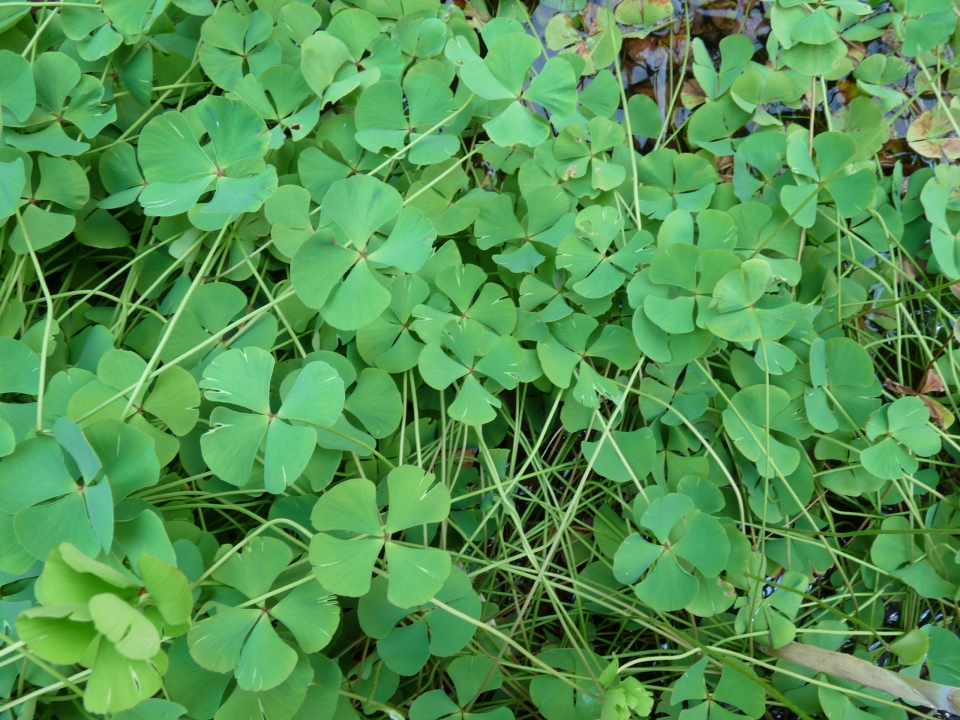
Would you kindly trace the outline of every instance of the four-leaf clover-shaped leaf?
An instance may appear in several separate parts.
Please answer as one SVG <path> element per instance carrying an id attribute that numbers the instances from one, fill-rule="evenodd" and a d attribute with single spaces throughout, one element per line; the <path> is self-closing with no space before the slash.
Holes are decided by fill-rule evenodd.
<path id="1" fill-rule="evenodd" d="M 571 394 L 578 403 L 590 408 L 599 408 L 599 395 L 612 399 L 618 397 L 620 391 L 615 383 L 595 369 L 588 358 L 607 360 L 622 369 L 632 367 L 639 358 L 639 351 L 629 330 L 619 325 L 604 325 L 601 329 L 597 320 L 586 315 L 573 314 L 549 325 L 549 330 L 544 339 L 537 342 L 537 354 L 545 376 L 558 387 L 568 388 L 575 374 L 577 381 Z"/>
<path id="2" fill-rule="evenodd" d="M 757 632 L 767 632 L 770 645 L 776 649 L 793 641 L 796 636 L 797 629 L 794 623 L 804 598 L 803 594 L 809 587 L 810 578 L 800 572 L 787 570 L 776 583 L 750 583 L 748 595 L 737 599 L 735 607 L 740 608 L 735 622 L 736 633 L 746 632 L 748 627 Z"/>
<path id="3" fill-rule="evenodd" d="M 136 428 L 113 419 L 100 420 L 82 429 L 63 416 L 53 426 L 53 436 L 34 436 L 23 441 L 0 464 L 0 492 L 4 498 L 2 512 L 13 517 L 11 527 L 19 544 L 29 557 L 45 559 L 49 552 L 63 542 L 72 544 L 88 555 L 95 556 L 100 550 L 109 551 L 114 542 L 115 505 L 134 491 L 156 484 L 159 478 L 159 465 L 153 439 Z"/>
<path id="4" fill-rule="evenodd" d="M 786 302 L 781 297 L 766 296 L 774 277 L 770 264 L 761 257 L 746 260 L 738 269 L 731 270 L 718 281 L 713 289 L 713 306 L 719 312 L 705 323 L 707 328 L 716 335 L 729 341 L 745 343 L 757 340 L 777 340 L 793 328 L 796 316 L 801 309 L 798 304 Z"/>
<path id="5" fill-rule="evenodd" d="M 236 486 L 243 486 L 249 481 L 254 463 L 263 442 L 264 485 L 269 492 L 281 493 L 300 476 L 312 456 L 317 440 L 316 428 L 329 428 L 337 422 L 344 405 L 344 383 L 335 369 L 322 360 L 303 366 L 276 413 L 271 407 L 270 384 L 275 362 L 271 354 L 257 347 L 231 350 L 217 357 L 205 370 L 199 386 L 205 390 L 207 399 L 240 407 L 252 411 L 245 414 L 223 406 L 216 407 L 210 417 L 211 430 L 202 436 L 200 441 L 204 459 L 218 477 Z"/>
<path id="6" fill-rule="evenodd" d="M 657 219 L 665 219 L 675 208 L 696 212 L 707 209 L 714 194 L 718 177 L 716 170 L 708 161 L 696 155 L 688 153 L 679 154 L 670 148 L 662 148 L 643 156 L 637 167 L 638 179 L 642 184 L 639 189 L 640 209 L 642 213 Z"/>
<path id="7" fill-rule="evenodd" d="M 855 171 L 849 164 L 857 159 L 858 147 L 855 141 L 847 135 L 839 132 L 830 132 L 817 135 L 813 142 L 817 163 L 811 158 L 807 140 L 792 135 L 788 140 L 786 157 L 796 184 L 782 185 L 780 197 L 783 207 L 801 227 L 811 227 L 817 219 L 817 197 L 821 188 L 832 198 L 841 217 L 853 217 L 872 204 L 877 182 L 872 169 L 863 168 Z"/>
<path id="8" fill-rule="evenodd" d="M 441 335 L 441 342 L 429 342 L 420 353 L 418 366 L 425 383 L 438 390 L 446 389 L 456 380 L 464 378 L 456 398 L 447 408 L 449 416 L 469 425 L 482 425 L 495 419 L 496 411 L 501 405 L 500 401 L 482 386 L 478 377 L 488 378 L 504 388 L 512 389 L 517 386 L 524 362 L 524 354 L 517 341 L 509 335 L 493 338 L 477 320 L 451 320 Z"/>
<path id="9" fill-rule="evenodd" d="M 649 267 L 634 276 L 627 287 L 629 304 L 636 308 L 632 325 L 635 339 L 646 355 L 659 362 L 685 363 L 705 353 L 713 341 L 713 334 L 705 329 L 707 321 L 717 313 L 710 307 L 711 295 L 720 279 L 741 265 L 740 259 L 727 249 L 722 249 L 706 231 L 707 226 L 724 226 L 727 232 L 719 234 L 724 237 L 735 236 L 736 232 L 732 219 L 724 213 L 708 210 L 697 214 L 700 231 L 700 245 L 692 244 L 694 223 L 690 213 L 684 210 L 677 210 L 670 214 L 661 228 L 659 235 L 662 246 L 652 259 Z"/>
<path id="10" fill-rule="evenodd" d="M 12 195 L 20 196 L 8 210 L 12 213 L 17 204 L 22 206 L 21 218 L 12 231 L 9 241 L 10 248 L 15 252 L 25 254 L 31 250 L 38 251 L 47 248 L 68 236 L 76 228 L 76 219 L 70 211 L 78 211 L 89 201 L 90 187 L 83 168 L 75 161 L 63 158 L 40 155 L 36 163 L 39 168 L 39 183 L 31 182 L 35 174 L 35 166 L 31 156 L 24 152 L 7 148 L 4 153 L 11 184 Z"/>
<path id="11" fill-rule="evenodd" d="M 390 285 L 391 303 L 378 318 L 357 332 L 357 350 L 364 361 L 389 373 L 402 373 L 416 366 L 424 344 L 416 339 L 410 328 L 413 309 L 428 298 L 430 290 L 426 283 L 414 274 L 395 277 Z"/>
<path id="12" fill-rule="evenodd" d="M 138 354 L 125 350 L 111 349 L 104 353 L 97 364 L 96 379 L 91 379 L 75 391 L 67 406 L 66 417 L 85 427 L 105 418 L 127 419 L 131 425 L 154 438 L 155 442 L 165 441 L 152 425 L 142 416 L 144 412 L 158 419 L 179 438 L 192 430 L 198 419 L 200 396 L 196 381 L 190 373 L 178 366 L 170 366 L 151 384 L 146 382 L 131 404 L 126 416 L 121 417 L 129 398 L 129 389 L 137 385 L 148 365 Z M 109 400 L 110 404 L 91 415 L 90 411 L 102 405 Z M 128 393 L 114 399 L 120 393 Z"/>
<path id="13" fill-rule="evenodd" d="M 369 151 L 378 152 L 385 147 L 401 150 L 409 141 L 418 143 L 409 150 L 409 160 L 419 165 L 428 165 L 442 162 L 453 156 L 460 148 L 459 138 L 453 134 L 434 131 L 428 135 L 424 133 L 447 119 L 453 110 L 453 94 L 446 82 L 428 72 L 406 75 L 402 84 L 388 80 L 383 80 L 367 88 L 361 96 L 356 109 L 356 141 Z"/>
<path id="14" fill-rule="evenodd" d="M 880 403 L 881 387 L 874 374 L 871 358 L 860 344 L 848 338 L 839 337 L 826 340 L 818 337 L 810 346 L 810 376 L 812 387 L 806 389 L 804 396 L 805 407 L 810 424 L 822 432 L 830 433 L 839 429 L 849 433 L 860 429 Z"/>
<path id="15" fill-rule="evenodd" d="M 570 124 L 561 131 L 553 147 L 555 158 L 562 162 L 556 171 L 561 179 L 567 181 L 563 186 L 579 196 L 586 195 L 592 190 L 607 191 L 619 187 L 626 177 L 626 170 L 620 165 L 610 161 L 608 151 L 624 142 L 626 134 L 620 125 L 606 118 L 596 116 L 590 120 L 587 133 L 582 126 Z"/>
<path id="16" fill-rule="evenodd" d="M 281 61 L 281 49 L 277 40 L 271 37 L 273 21 L 270 15 L 263 10 L 256 10 L 246 15 L 238 12 L 234 3 L 224 3 L 217 12 L 207 18 L 201 29 L 202 44 L 199 49 L 199 60 L 205 72 L 215 84 L 227 91 L 234 90 L 248 72 L 258 78 L 267 68 L 279 65 Z"/>
<path id="17" fill-rule="evenodd" d="M 639 262 L 644 259 L 643 248 L 652 242 L 652 236 L 645 232 L 633 233 L 629 242 L 624 239 L 624 220 L 615 209 L 610 207 L 592 206 L 581 211 L 576 218 L 578 236 L 572 235 L 563 240 L 558 247 L 556 265 L 570 272 L 570 278 L 567 283 L 577 294 L 589 299 L 596 299 L 608 296 L 620 288 Z"/>
<path id="18" fill-rule="evenodd" d="M 763 688 L 752 669 L 736 660 L 725 659 L 719 682 L 715 687 L 708 688 L 704 674 L 710 660 L 704 658 L 691 667 L 678 681 L 671 692 L 669 702 L 675 707 L 686 701 L 687 707 L 678 713 L 683 720 L 733 720 L 737 718 L 758 718 L 763 714 L 765 707 Z"/>
<path id="19" fill-rule="evenodd" d="M 64 129 L 67 122 L 77 127 L 85 138 L 93 138 L 117 119 L 116 106 L 101 104 L 106 90 L 96 77 L 82 73 L 76 61 L 63 52 L 46 52 L 39 55 L 33 63 L 33 77 L 36 88 L 36 104 L 27 118 L 20 123 L 21 112 L 14 117 L 4 112 L 4 126 L 31 127 L 43 125 L 43 129 L 24 135 L 10 134 L 7 140 L 8 144 L 26 152 L 39 151 L 55 157 L 78 155 L 87 151 L 91 144 L 72 138 Z M 24 110 L 29 99 L 29 90 L 23 88 L 27 95 L 22 98 Z M 15 62 L 11 67 L 11 73 L 17 73 Z"/>
<path id="20" fill-rule="evenodd" d="M 270 132 L 256 111 L 245 103 L 218 96 L 207 96 L 191 109 L 189 115 L 172 110 L 154 118 L 143 128 L 138 145 L 138 156 L 147 185 L 140 194 L 139 200 L 145 214 L 164 217 L 187 212 L 193 208 L 204 193 L 211 189 L 215 191 L 211 200 L 200 208 L 200 212 L 233 215 L 256 211 L 277 187 L 276 168 L 263 162 L 270 139 Z M 210 142 L 203 147 L 199 140 L 205 134 Z"/>
<path id="21" fill-rule="evenodd" d="M 271 129 L 270 149 L 277 149 L 283 144 L 285 137 L 284 131 L 289 132 L 292 140 L 297 141 L 306 136 L 316 125 L 319 119 L 319 103 L 299 72 L 289 65 L 276 65 L 263 71 L 258 78 L 252 73 L 244 77 L 235 87 L 232 95 L 254 108 Z"/>
<path id="22" fill-rule="evenodd" d="M 763 477 L 786 476 L 794 472 L 801 463 L 801 452 L 789 438 L 805 439 L 809 434 L 809 426 L 804 423 L 798 423 L 797 418 L 801 403 L 799 398 L 791 399 L 786 391 L 776 386 L 753 385 L 738 392 L 731 398 L 729 407 L 723 411 L 723 419 L 729 435 L 740 452 L 757 465 L 757 469 Z"/>
<path id="23" fill-rule="evenodd" d="M 569 197 L 562 189 L 552 185 L 542 185 L 534 188 L 525 194 L 526 215 L 518 219 L 515 214 L 511 196 L 505 193 L 494 197 L 478 215 L 474 229 L 478 247 L 483 250 L 499 246 L 503 248 L 502 252 L 492 256 L 495 262 L 515 273 L 530 273 L 550 255 L 567 235 L 576 233 L 575 214 L 570 211 Z"/>
<path id="24" fill-rule="evenodd" d="M 937 548 L 932 536 L 926 536 L 925 546 L 929 549 L 925 557 L 910 533 L 911 524 L 905 517 L 893 516 L 884 519 L 881 525 L 881 534 L 876 537 L 870 551 L 870 558 L 879 568 L 913 588 L 923 598 L 944 598 L 953 596 L 957 590 L 956 574 L 958 563 L 954 560 L 955 554 L 953 549 L 947 542 Z"/>
<path id="25" fill-rule="evenodd" d="M 453 304 L 455 311 L 448 307 L 437 307 L 442 299 L 435 296 L 430 302 L 416 306 L 412 314 L 417 318 L 412 326 L 423 341 L 430 343 L 439 343 L 443 332 L 451 320 L 456 318 L 473 320 L 481 324 L 489 334 L 496 336 L 510 335 L 517 325 L 517 311 L 502 285 L 486 282 L 487 274 L 479 266 L 455 264 L 443 269 L 436 276 L 436 286 Z"/>
<path id="26" fill-rule="evenodd" d="M 479 97 L 492 102 L 494 116 L 482 125 L 492 141 L 503 147 L 518 144 L 534 147 L 546 140 L 550 132 L 548 124 L 541 116 L 531 113 L 522 101 L 536 103 L 557 117 L 566 117 L 575 110 L 577 97 L 575 76 L 571 65 L 561 58 L 550 58 L 533 80 L 524 88 L 526 76 L 531 66 L 541 55 L 541 47 L 535 38 L 525 33 L 523 26 L 516 19 L 499 17 L 486 24 L 481 32 L 489 48 L 482 60 L 463 36 L 448 40 L 445 52 L 447 58 L 459 66 L 460 80 Z"/>
<path id="27" fill-rule="evenodd" d="M 635 591 L 640 600 L 651 607 L 663 611 L 679 610 L 694 601 L 701 589 L 701 585 L 718 577 L 725 567 L 730 553 L 730 545 L 725 531 L 717 520 L 697 509 L 693 499 L 684 494 L 672 493 L 656 499 L 648 505 L 638 500 L 634 514 L 638 525 L 649 530 L 658 542 L 653 544 L 637 533 L 633 533 L 621 544 L 614 558 L 614 575 L 621 583 L 632 584 L 647 574 L 635 587 Z"/>
<path id="28" fill-rule="evenodd" d="M 477 626 L 438 607 L 431 602 L 415 608 L 399 608 L 388 601 L 388 579 L 381 576 L 373 579 L 370 591 L 360 599 L 358 606 L 358 619 L 362 630 L 377 641 L 377 652 L 388 668 L 401 675 L 410 676 L 420 672 L 431 656 L 446 657 L 461 652 L 477 631 Z M 476 620 L 480 620 L 482 604 L 469 579 L 463 571 L 454 567 L 435 598 L 460 613 Z M 410 623 L 399 624 L 407 617 Z"/>
<path id="29" fill-rule="evenodd" d="M 276 687 L 290 676 L 297 664 L 299 654 L 278 635 L 272 621 L 277 620 L 286 626 L 304 652 L 314 653 L 326 646 L 339 624 L 340 611 L 334 600 L 310 575 L 271 608 L 264 599 L 276 580 L 294 558 L 287 544 L 276 538 L 257 536 L 248 542 L 241 552 L 234 554 L 213 573 L 214 579 L 242 593 L 249 600 L 234 607 L 216 603 L 216 613 L 193 627 L 188 635 L 191 656 L 202 668 L 220 673 L 233 671 L 238 686 L 244 691 L 259 692 Z"/>
<path id="30" fill-rule="evenodd" d="M 321 100 L 321 109 L 330 103 L 334 103 L 359 87 L 366 87 L 381 79 L 381 70 L 378 66 L 377 53 L 368 54 L 375 40 L 381 33 L 380 22 L 373 14 L 363 9 L 350 7 L 337 13 L 326 28 L 307 37 L 302 44 L 302 71 L 305 79 L 313 91 Z M 395 50 L 399 56 L 399 49 L 393 42 L 382 44 Z"/>
<path id="31" fill-rule="evenodd" d="M 377 488 L 370 480 L 359 478 L 337 484 L 323 494 L 312 511 L 311 521 L 318 532 L 311 541 L 310 557 L 317 579 L 329 592 L 357 598 L 370 590 L 371 578 L 380 553 L 385 548 L 386 569 L 390 579 L 387 594 L 388 600 L 399 608 L 407 608 L 428 603 L 440 589 L 450 572 L 450 556 L 442 550 L 401 542 L 390 536 L 408 529 L 443 521 L 450 510 L 450 494 L 445 485 L 435 482 L 435 476 L 412 466 L 401 466 L 390 472 L 386 479 L 389 501 L 389 510 L 386 520 L 382 520 L 377 504 Z"/>
<path id="32" fill-rule="evenodd" d="M 941 439 L 929 424 L 929 410 L 919 397 L 904 397 L 892 403 L 881 406 L 871 417 L 866 428 L 868 439 L 878 442 L 860 453 L 861 461 L 867 470 L 878 477 L 885 479 L 897 479 L 917 472 L 920 464 L 911 452 L 924 458 L 935 454 L 941 450 Z"/>
<path id="33" fill-rule="evenodd" d="M 403 207 L 403 199 L 396 189 L 372 177 L 359 175 L 332 184 L 322 201 L 321 226 L 327 228 L 327 232 L 318 232 L 300 246 L 291 264 L 291 277 L 298 296 L 309 307 L 321 310 L 325 321 L 341 330 L 357 330 L 380 316 L 390 303 L 391 295 L 381 282 L 380 269 L 392 268 L 407 273 L 415 273 L 426 262 L 436 235 L 432 224 L 419 210 Z"/>
<path id="34" fill-rule="evenodd" d="M 588 681 L 573 687 L 560 677 L 543 673 L 535 676 L 530 683 L 530 697 L 545 720 L 568 720 L 572 718 L 600 717 L 602 705 L 595 692 L 598 688 L 596 680 Z M 597 679 L 601 676 L 607 663 L 604 659 L 588 648 L 579 651 L 571 648 L 560 648 L 555 647 L 546 650 L 537 656 L 547 666 L 557 669 L 566 676 Z"/>

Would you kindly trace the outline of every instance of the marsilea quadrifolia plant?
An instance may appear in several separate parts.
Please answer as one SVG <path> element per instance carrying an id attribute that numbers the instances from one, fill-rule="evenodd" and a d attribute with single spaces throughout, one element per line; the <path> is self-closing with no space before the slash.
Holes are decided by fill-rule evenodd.
<path id="1" fill-rule="evenodd" d="M 960 432 L 955 420 L 960 389 L 960 132 L 957 3 L 950 0 L 550 1 L 538 6 L 479 0 L 0 0 L 0 720 L 241 720 L 460 719 L 903 720 L 960 713 Z"/>

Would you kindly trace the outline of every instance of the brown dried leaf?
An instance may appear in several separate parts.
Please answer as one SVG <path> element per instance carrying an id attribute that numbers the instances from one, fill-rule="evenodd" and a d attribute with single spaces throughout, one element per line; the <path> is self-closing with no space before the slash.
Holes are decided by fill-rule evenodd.
<path id="1" fill-rule="evenodd" d="M 916 391 L 909 387 L 901 384 L 891 379 L 888 378 L 883 381 L 883 387 L 888 390 L 900 394 L 913 396 L 917 395 Z"/>
<path id="2" fill-rule="evenodd" d="M 707 100 L 704 92 L 698 81 L 691 79 L 682 85 L 680 97 L 682 105 L 688 109 L 692 109 L 702 104 Z"/>
<path id="3" fill-rule="evenodd" d="M 946 387 L 942 378 L 932 367 L 926 372 L 922 386 L 920 390 L 921 394 L 936 393 L 946 392 Z"/>
<path id="4" fill-rule="evenodd" d="M 939 159 L 945 156 L 948 160 L 955 160 L 960 159 L 960 140 L 955 132 L 954 125 L 960 125 L 960 109 L 950 109 L 950 115 L 939 106 L 924 112 L 913 121 L 907 132 L 907 140 L 909 144 L 916 152 L 925 157 Z"/>
<path id="5" fill-rule="evenodd" d="M 921 399 L 927 407 L 932 420 L 943 430 L 951 427 L 955 420 L 954 415 L 945 407 L 933 399 L 923 396 Z"/>
<path id="6" fill-rule="evenodd" d="M 916 279 L 919 275 L 917 267 L 909 258 L 900 257 L 897 261 L 898 265 L 909 278 Z"/>

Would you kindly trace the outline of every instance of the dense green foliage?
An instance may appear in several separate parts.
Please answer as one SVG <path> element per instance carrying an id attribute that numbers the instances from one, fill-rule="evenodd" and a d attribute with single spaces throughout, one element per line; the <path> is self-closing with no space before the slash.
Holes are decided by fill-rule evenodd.
<path id="1" fill-rule="evenodd" d="M 960 685 L 960 446 L 954 421 L 960 385 L 955 329 L 960 301 L 960 110 L 953 44 L 959 6 L 949 0 L 777 0 L 740 4 L 708 34 L 708 6 L 637 0 L 601 5 L 562 0 L 537 7 L 417 0 L 85 0 L 0 3 L 0 720 L 115 718 L 126 720 L 344 720 L 361 717 L 583 720 L 802 718 L 903 720 L 928 708 L 906 706 L 898 689 L 829 676 L 778 656 L 794 640 L 945 685 Z M 646 95 L 630 78 L 643 61 L 659 79 Z"/>

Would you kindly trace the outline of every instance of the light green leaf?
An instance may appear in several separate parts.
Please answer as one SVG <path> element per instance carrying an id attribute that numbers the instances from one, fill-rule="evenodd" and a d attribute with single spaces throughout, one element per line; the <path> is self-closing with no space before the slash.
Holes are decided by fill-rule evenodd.
<path id="1" fill-rule="evenodd" d="M 143 552 L 140 556 L 138 567 L 151 601 L 155 604 L 164 620 L 171 625 L 175 626 L 184 624 L 189 620 L 193 605 L 193 599 L 186 576 L 179 570 L 153 557 L 147 552 Z"/>
<path id="2" fill-rule="evenodd" d="M 206 390 L 205 396 L 210 400 L 237 405 L 261 414 L 269 414 L 269 384 L 274 365 L 274 358 L 270 353 L 255 347 L 231 350 L 217 357 L 205 370 L 200 384 L 201 388 Z"/>
<path id="3" fill-rule="evenodd" d="M 297 655 L 295 650 L 281 640 L 272 626 L 269 615 L 260 613 L 260 618 L 247 638 L 240 655 L 240 659 L 235 671 L 238 688 L 252 692 L 258 692 L 274 688 L 289 677 L 297 662 Z"/>
<path id="4" fill-rule="evenodd" d="M 376 505 L 376 488 L 369 480 L 357 478 L 340 483 L 326 491 L 317 502 L 311 514 L 311 521 L 316 529 L 321 531 L 342 530 L 377 536 L 383 534 Z"/>
<path id="5" fill-rule="evenodd" d="M 92 671 L 85 686 L 84 699 L 84 708 L 89 712 L 100 714 L 121 712 L 129 709 L 158 692 L 162 683 L 160 674 L 156 665 L 147 660 L 131 660 L 120 654 L 111 642 L 100 641 Z"/>
<path id="6" fill-rule="evenodd" d="M 292 560 L 292 552 L 286 544 L 276 538 L 257 536 L 247 543 L 241 552 L 234 554 L 213 573 L 214 579 L 235 588 L 251 599 L 257 598 L 267 592 L 277 577 Z"/>
<path id="7" fill-rule="evenodd" d="M 357 379 L 357 386 L 343 407 L 350 413 L 357 418 L 373 437 L 382 439 L 397 429 L 402 419 L 403 411 L 402 398 L 392 377 L 381 369 L 365 368 Z"/>
<path id="8" fill-rule="evenodd" d="M 17 158 L 9 162 L 0 162 L 0 219 L 4 219 L 14 214 L 18 205 L 25 182 L 25 173 L 22 159 Z"/>
<path id="9" fill-rule="evenodd" d="M 36 354 L 26 345 L 19 341 L 4 337 L 0 337 L 0 393 L 22 393 L 35 396 L 39 391 L 40 371 L 40 361 Z"/>
<path id="10" fill-rule="evenodd" d="M 307 653 L 315 653 L 324 648 L 331 640 L 340 620 L 340 611 L 334 597 L 324 592 L 317 582 L 310 581 L 296 588 L 275 606 L 271 609 L 271 615 L 289 628 L 303 651 Z"/>
<path id="11" fill-rule="evenodd" d="M 210 416 L 211 430 L 201 436 L 200 441 L 204 460 L 213 472 L 224 481 L 240 487 L 247 483 L 255 460 L 269 424 L 268 418 L 264 415 L 239 413 L 224 407 L 216 407 Z"/>
<path id="12" fill-rule="evenodd" d="M 442 522 L 450 511 L 450 493 L 446 486 L 436 481 L 436 477 L 413 466 L 406 465 L 399 467 L 391 472 L 387 479 L 390 502 L 390 509 L 384 529 L 387 533 L 394 533 L 414 526 Z"/>
<path id="13" fill-rule="evenodd" d="M 360 597 L 369 590 L 372 570 L 384 544 L 383 539 L 373 538 L 348 541 L 339 539 L 324 533 L 318 533 L 310 542 L 310 558 L 318 581 L 329 592 L 350 597 Z"/>
<path id="14" fill-rule="evenodd" d="M 386 556 L 391 575 L 388 596 L 389 601 L 399 607 L 410 607 L 428 602 L 439 591 L 450 572 L 451 564 L 450 555 L 444 551 L 432 548 L 411 548 L 391 541 L 386 548 Z"/>
<path id="15" fill-rule="evenodd" d="M 299 478 L 310 460 L 316 445 L 317 437 L 315 429 L 310 427 L 292 426 L 275 419 L 270 422 L 267 432 L 264 455 L 264 486 L 268 492 L 279 494 L 283 492 Z"/>
<path id="16" fill-rule="evenodd" d="M 114 594 L 102 594 L 92 597 L 89 603 L 90 613 L 97 631 L 105 636 L 123 656 L 135 660 L 146 660 L 156 655 L 160 648 L 160 638 L 156 629 L 143 614 L 138 612 Z"/>
<path id="17" fill-rule="evenodd" d="M 250 632 L 261 617 L 259 609 L 240 609 L 224 607 L 218 610 L 217 614 L 195 625 L 188 634 L 191 657 L 204 669 L 220 673 L 232 671 L 240 662 L 242 648 Z"/>

